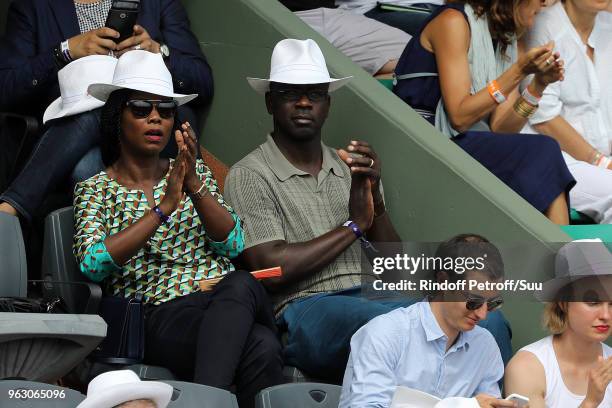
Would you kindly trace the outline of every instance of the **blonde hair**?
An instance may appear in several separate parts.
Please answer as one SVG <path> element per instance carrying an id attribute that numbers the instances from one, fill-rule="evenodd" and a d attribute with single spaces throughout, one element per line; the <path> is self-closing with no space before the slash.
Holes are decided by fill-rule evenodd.
<path id="1" fill-rule="evenodd" d="M 543 314 L 542 322 L 545 329 L 547 329 L 551 334 L 556 335 L 563 333 L 567 329 L 568 323 L 567 310 L 568 306 L 567 302 L 552 302 L 546 304 Z"/>

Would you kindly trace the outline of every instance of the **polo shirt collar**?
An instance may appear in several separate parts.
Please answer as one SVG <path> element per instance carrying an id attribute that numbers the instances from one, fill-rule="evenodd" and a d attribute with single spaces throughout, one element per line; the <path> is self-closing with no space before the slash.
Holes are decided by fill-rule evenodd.
<path id="1" fill-rule="evenodd" d="M 427 301 L 425 301 L 421 303 L 421 312 L 420 314 L 421 324 L 425 332 L 427 341 L 430 342 L 438 340 L 447 337 L 439 325 L 431 309 L 431 304 Z M 457 339 L 449 351 L 469 347 L 469 342 L 470 332 L 460 332 Z"/>
<path id="2" fill-rule="evenodd" d="M 279 149 L 271 135 L 268 133 L 266 141 L 260 146 L 268 162 L 268 164 L 278 179 L 283 182 L 294 176 L 310 176 L 310 174 L 295 167 L 284 155 Z M 327 173 L 331 171 L 337 176 L 342 177 L 344 176 L 340 163 L 332 155 L 331 149 L 321 142 L 323 155 L 322 170 Z"/>

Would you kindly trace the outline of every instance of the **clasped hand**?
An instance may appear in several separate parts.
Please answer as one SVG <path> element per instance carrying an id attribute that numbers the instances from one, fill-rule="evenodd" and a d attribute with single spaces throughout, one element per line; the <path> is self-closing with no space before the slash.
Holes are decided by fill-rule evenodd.
<path id="1" fill-rule="evenodd" d="M 374 217 L 374 205 L 382 202 L 382 196 L 379 190 L 381 171 L 381 165 L 380 160 L 374 150 L 367 142 L 361 141 L 351 141 L 347 148 L 338 150 L 338 155 L 350 169 L 352 175 L 349 203 L 349 215 L 352 221 L 356 222 L 360 229 L 364 233 L 371 227 Z"/>
<path id="2" fill-rule="evenodd" d="M 195 192 L 201 187 L 202 183 L 196 172 L 196 162 L 198 145 L 195 133 L 188 121 L 181 125 L 181 130 L 175 130 L 175 138 L 178 148 L 178 153 L 169 175 L 165 196 L 160 204 L 160 208 L 166 215 L 170 214 L 176 210 L 185 193 L 190 194 Z"/>

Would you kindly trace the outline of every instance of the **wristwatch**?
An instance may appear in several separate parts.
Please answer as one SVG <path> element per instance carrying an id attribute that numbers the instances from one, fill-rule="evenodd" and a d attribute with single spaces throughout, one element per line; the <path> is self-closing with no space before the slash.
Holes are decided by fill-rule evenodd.
<path id="1" fill-rule="evenodd" d="M 170 50 L 168 46 L 164 43 L 160 43 L 160 48 L 159 46 L 160 52 L 161 54 L 164 59 L 166 59 L 168 58 L 170 54 Z"/>

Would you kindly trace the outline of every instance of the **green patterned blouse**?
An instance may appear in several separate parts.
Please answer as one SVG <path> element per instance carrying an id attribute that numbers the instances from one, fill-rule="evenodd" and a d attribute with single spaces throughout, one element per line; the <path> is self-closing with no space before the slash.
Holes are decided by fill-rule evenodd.
<path id="1" fill-rule="evenodd" d="M 197 160 L 196 172 L 212 195 L 233 217 L 236 225 L 223 242 L 215 242 L 208 237 L 190 198 L 186 195 L 172 215 L 169 223 L 161 225 L 140 251 L 123 265 L 116 265 L 104 245 L 104 240 L 107 236 L 120 232 L 145 215 L 150 209 L 144 192 L 140 190 L 129 190 L 111 179 L 104 171 L 76 185 L 74 200 L 75 224 L 74 252 L 80 266 L 81 272 L 98 283 L 106 278 L 106 294 L 116 296 L 131 297 L 137 292 L 142 293 L 145 301 L 157 304 L 199 290 L 198 281 L 223 275 L 235 269 L 229 259 L 238 255 L 244 247 L 242 224 L 232 208 L 226 204 L 209 169 L 202 160 Z M 161 203 L 167 183 L 168 173 L 153 189 L 155 203 Z"/>

